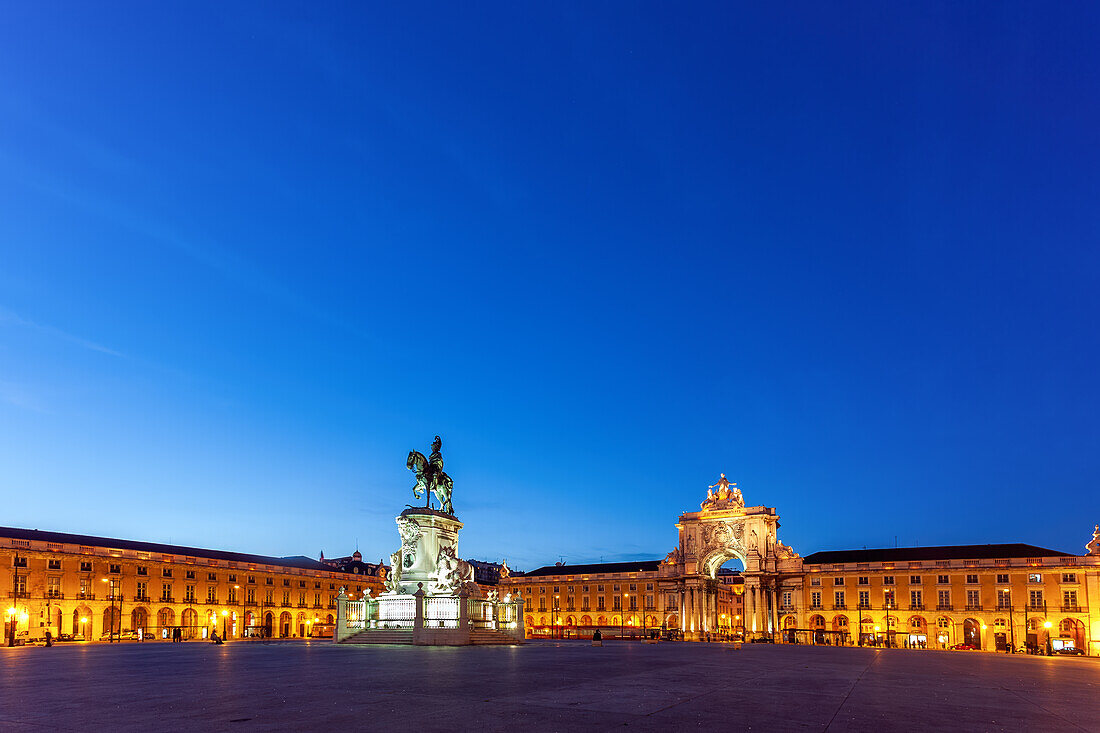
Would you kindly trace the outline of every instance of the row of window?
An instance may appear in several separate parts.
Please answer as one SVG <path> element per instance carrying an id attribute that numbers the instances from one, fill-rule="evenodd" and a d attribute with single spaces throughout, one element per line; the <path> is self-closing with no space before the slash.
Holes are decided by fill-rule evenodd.
<path id="1" fill-rule="evenodd" d="M 62 561 L 58 559 L 49 559 L 47 563 L 47 570 L 62 570 Z M 17 568 L 27 568 L 27 559 L 24 555 L 14 558 L 13 566 Z M 121 574 L 121 564 L 109 563 L 107 573 L 113 575 Z M 92 561 L 80 561 L 80 571 L 89 573 L 93 571 Z M 136 566 L 136 576 L 148 576 L 148 566 Z M 169 578 L 173 577 L 174 568 L 165 566 L 162 570 L 162 577 Z M 196 571 L 188 569 L 185 573 L 185 579 L 196 579 Z M 217 573 L 209 572 L 207 576 L 208 581 L 217 582 L 218 578 Z M 233 583 L 237 582 L 237 574 L 231 572 L 227 578 L 227 582 Z M 256 584 L 256 575 L 248 575 L 246 583 Z M 265 585 L 274 585 L 274 577 L 264 577 Z M 291 583 L 290 578 L 282 578 L 283 587 L 290 587 Z M 298 587 L 307 588 L 307 580 L 298 580 Z M 313 581 L 313 587 L 319 589 L 323 586 L 320 581 Z M 335 590 L 335 583 L 329 583 L 329 590 Z"/>
<path id="2" fill-rule="evenodd" d="M 62 570 L 62 561 L 58 559 L 47 559 L 47 570 Z M 13 566 L 19 568 L 27 568 L 27 557 L 19 556 L 13 559 Z M 121 564 L 109 563 L 107 573 L 116 575 L 121 574 Z M 80 561 L 80 572 L 93 572 L 93 566 L 91 561 Z M 136 566 L 136 576 L 148 576 L 148 566 Z M 164 567 L 162 571 L 162 577 L 173 577 L 174 568 Z M 195 579 L 197 571 L 188 569 L 185 573 L 186 579 Z M 233 583 L 237 582 L 237 573 L 230 573 L 227 578 L 228 582 Z M 206 574 L 209 581 L 217 581 L 217 573 L 210 572 Z M 246 583 L 256 584 L 256 575 L 248 575 Z M 264 577 L 265 584 L 274 585 L 274 577 Z M 290 578 L 282 578 L 282 586 L 290 587 Z M 298 580 L 298 586 L 302 588 L 307 587 L 307 580 Z M 314 581 L 314 588 L 321 588 L 321 581 Z M 330 589 L 334 589 L 336 584 L 330 583 Z"/>
<path id="3" fill-rule="evenodd" d="M 61 598 L 61 576 L 47 576 L 47 597 Z M 97 587 L 92 579 L 80 578 L 79 593 L 81 597 L 95 597 Z M 17 594 L 25 595 L 27 591 L 27 575 L 16 575 L 12 581 L 12 588 Z M 107 589 L 107 598 L 117 598 L 121 592 L 120 579 L 110 577 Z M 137 580 L 135 597 L 139 599 L 149 599 L 149 581 Z M 173 601 L 173 583 L 162 583 L 159 600 L 167 602 Z M 197 601 L 195 584 L 185 584 L 183 601 Z M 217 594 L 218 586 L 207 586 L 206 602 L 219 603 Z M 230 587 L 228 591 L 227 604 L 239 603 L 237 589 Z M 255 603 L 256 588 L 245 588 L 245 602 Z M 290 606 L 290 591 L 283 591 L 282 598 L 284 606 Z M 264 603 L 273 603 L 273 590 L 268 589 L 265 594 Z M 306 593 L 302 592 L 298 597 L 299 606 L 306 604 Z M 314 593 L 314 605 L 320 605 L 322 593 Z M 335 597 L 329 594 L 328 603 L 334 603 Z M 357 585 L 356 590 L 361 593 L 363 588 Z"/>
<path id="4" fill-rule="evenodd" d="M 574 593 L 576 586 L 570 585 L 566 587 L 566 593 Z M 637 591 L 637 584 L 632 583 L 628 585 L 628 591 Z M 586 593 L 590 592 L 590 585 L 583 585 L 581 592 Z M 620 584 L 613 584 L 613 591 L 618 592 L 622 589 Z M 598 592 L 604 592 L 605 587 L 602 583 L 596 586 Z M 646 591 L 653 591 L 653 583 L 646 583 Z M 545 594 L 547 586 L 539 586 L 539 592 Z M 553 593 L 559 593 L 561 585 L 560 586 L 553 586 Z"/>
<path id="5" fill-rule="evenodd" d="M 1061 573 L 1062 583 L 1077 583 L 1076 573 Z M 1029 583 L 1043 583 L 1042 573 L 1029 573 L 1027 577 Z M 979 584 L 979 574 L 965 574 L 965 584 Z M 996 583 L 1006 584 L 1010 582 L 1008 573 L 996 573 Z M 920 585 L 923 581 L 923 577 L 919 575 L 909 575 L 909 585 Z M 937 584 L 950 584 L 951 580 L 950 576 L 945 574 L 939 574 L 936 581 Z M 882 576 L 882 585 L 895 585 L 895 576 Z M 835 576 L 832 583 L 837 586 L 846 585 L 846 578 L 842 576 Z M 870 576 L 857 576 L 857 585 L 869 585 Z M 811 581 L 811 586 L 821 586 L 821 577 L 812 576 Z"/>
<path id="6" fill-rule="evenodd" d="M 1029 589 L 1028 594 L 1028 607 L 1037 609 L 1044 607 L 1045 601 L 1042 589 Z M 1062 595 L 1062 605 L 1066 608 L 1078 608 L 1077 589 L 1064 589 Z M 937 591 L 937 607 L 943 609 L 952 609 L 952 598 L 950 590 L 942 589 Z M 975 608 L 980 609 L 982 604 L 979 590 L 969 589 L 965 591 L 967 608 Z M 997 589 L 997 608 L 1007 608 L 1012 605 L 1011 591 L 1007 589 Z M 912 608 L 922 608 L 924 603 L 923 590 L 911 590 L 909 603 Z M 896 608 L 897 602 L 895 590 L 885 590 L 883 594 L 883 606 Z M 846 608 L 846 594 L 844 590 L 834 591 L 834 608 Z M 860 590 L 858 594 L 858 606 L 864 608 L 870 608 L 870 591 Z M 811 591 L 811 608 L 821 608 L 822 591 Z M 782 595 L 782 605 L 787 608 L 793 608 L 793 591 L 784 591 Z"/>
<path id="7" fill-rule="evenodd" d="M 596 599 L 596 610 L 606 610 L 606 598 L 599 595 Z M 655 609 L 654 596 L 648 594 L 645 598 L 645 609 Z M 613 604 L 612 608 L 617 611 L 622 609 L 622 598 L 618 596 L 612 596 Z M 582 597 L 580 611 L 591 611 L 589 597 Z M 628 606 L 629 610 L 638 610 L 638 600 L 636 596 L 630 596 Z M 567 597 L 565 611 L 575 611 L 575 600 L 571 597 Z M 539 597 L 539 611 L 546 611 L 546 598 Z M 561 610 L 560 600 L 556 599 L 552 605 L 555 610 Z"/>
<path id="8" fill-rule="evenodd" d="M 159 601 L 170 602 L 174 600 L 172 583 L 162 583 Z M 136 599 L 149 599 L 148 593 L 149 589 L 148 582 L 138 581 L 136 585 Z M 196 586 L 192 584 L 185 584 L 183 601 L 188 602 L 197 601 Z M 205 601 L 209 603 L 218 603 L 217 586 L 208 586 Z M 239 602 L 237 588 L 229 588 L 226 603 L 234 604 Z M 247 588 L 245 594 L 245 603 L 255 603 L 255 588 Z M 283 591 L 282 596 L 282 606 L 291 606 L 290 591 Z M 266 590 L 264 602 L 270 604 L 274 603 L 273 590 Z M 113 579 L 110 583 L 109 597 L 116 597 L 117 587 Z M 81 594 L 92 592 L 91 587 L 86 585 L 87 581 L 82 579 L 81 584 Z M 298 605 L 306 605 L 306 593 L 298 593 Z M 321 605 L 322 593 L 315 593 L 313 599 L 314 605 Z M 334 596 L 329 596 L 328 601 L 331 604 L 335 602 Z M 51 585 L 48 592 L 53 592 L 55 586 Z"/>

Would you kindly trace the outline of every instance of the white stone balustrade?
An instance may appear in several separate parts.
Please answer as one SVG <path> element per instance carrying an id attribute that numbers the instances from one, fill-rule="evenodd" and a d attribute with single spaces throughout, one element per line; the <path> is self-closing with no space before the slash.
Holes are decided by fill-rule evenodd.
<path id="1" fill-rule="evenodd" d="M 352 600 L 342 588 L 336 600 L 337 609 L 334 640 L 338 642 L 370 628 L 412 628 L 414 644 L 468 644 L 471 632 L 475 628 L 494 629 L 508 634 L 519 641 L 523 641 L 523 599 L 518 596 L 507 601 L 496 601 L 468 598 L 463 594 L 456 596 L 427 596 L 421 588 L 412 596 L 380 597 L 376 599 Z"/>

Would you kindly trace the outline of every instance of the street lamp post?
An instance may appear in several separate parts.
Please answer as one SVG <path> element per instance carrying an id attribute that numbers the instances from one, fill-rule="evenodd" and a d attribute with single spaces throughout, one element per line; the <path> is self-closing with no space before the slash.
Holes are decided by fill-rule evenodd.
<path id="1" fill-rule="evenodd" d="M 1010 638 L 1009 642 L 1010 644 L 1010 653 L 1016 653 L 1016 648 L 1014 636 L 1014 622 L 1012 614 L 1013 612 L 1013 606 L 1010 601 L 1008 606 Z"/>
<path id="2" fill-rule="evenodd" d="M 113 643 L 114 639 L 113 635 L 114 623 L 114 595 L 113 586 L 108 578 L 103 578 L 101 581 L 108 584 L 108 598 L 110 602 L 110 614 L 108 634 L 108 639 L 109 643 Z M 119 614 L 121 617 L 121 609 Z M 120 625 L 121 623 L 121 619 L 119 619 Z"/>
<path id="3" fill-rule="evenodd" d="M 244 610 L 243 599 L 239 597 L 240 585 L 234 585 L 234 589 L 239 592 L 237 600 L 241 610 L 237 620 L 237 638 L 239 639 L 243 638 L 243 633 L 245 628 L 244 623 Z"/>
<path id="4" fill-rule="evenodd" d="M 15 606 L 19 598 L 18 585 L 18 569 L 20 562 L 19 554 L 15 554 L 13 568 L 13 585 L 12 590 L 13 606 L 8 610 L 9 620 L 9 633 L 7 643 L 8 647 L 14 647 L 16 634 L 16 614 L 17 610 Z"/>
<path id="5" fill-rule="evenodd" d="M 7 643 L 8 647 L 13 647 L 15 640 L 15 630 L 17 609 L 14 605 L 8 608 L 7 612 L 9 627 L 9 631 Z"/>
<path id="6" fill-rule="evenodd" d="M 883 636 L 883 643 L 888 648 L 894 646 L 891 642 L 893 641 L 891 637 L 891 615 L 890 613 L 891 609 L 896 609 L 896 601 L 892 594 L 890 599 L 886 601 L 885 606 L 886 613 L 884 621 L 886 629 L 885 633 Z"/>
<path id="7" fill-rule="evenodd" d="M 557 626 L 555 618 L 555 612 L 560 612 L 559 603 L 560 595 L 555 595 L 552 606 L 551 621 L 551 638 L 557 638 Z"/>
<path id="8" fill-rule="evenodd" d="M 222 610 L 223 622 L 223 634 L 222 639 L 224 642 L 227 636 L 228 610 L 224 609 Z"/>
<path id="9" fill-rule="evenodd" d="M 559 638 L 564 638 L 564 621 L 561 617 L 560 599 L 560 595 L 555 595 L 555 599 L 554 604 L 558 614 L 557 619 L 560 630 L 555 629 L 556 633 Z"/>
<path id="10" fill-rule="evenodd" d="M 626 599 L 630 597 L 628 593 L 621 594 L 621 595 L 620 624 L 620 639 L 625 638 L 625 633 L 624 629 L 625 625 Z"/>
<path id="11" fill-rule="evenodd" d="M 862 617 L 863 603 L 860 601 L 857 602 L 858 626 L 858 645 L 862 647 L 863 646 Z"/>
<path id="12" fill-rule="evenodd" d="M 79 621 L 81 625 L 81 636 L 83 641 L 87 641 L 86 631 L 85 630 L 85 626 L 88 620 L 87 617 L 82 616 Z"/>

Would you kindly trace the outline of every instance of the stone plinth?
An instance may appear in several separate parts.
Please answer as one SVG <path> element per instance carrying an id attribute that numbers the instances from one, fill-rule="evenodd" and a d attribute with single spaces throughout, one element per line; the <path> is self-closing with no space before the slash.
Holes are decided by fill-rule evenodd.
<path id="1" fill-rule="evenodd" d="M 462 566 L 470 567 L 458 559 L 458 536 L 463 524 L 452 515 L 436 510 L 425 508 L 411 508 L 404 510 L 396 520 L 402 542 L 401 548 L 391 556 L 391 569 L 389 587 L 389 594 L 413 595 L 421 586 L 426 595 L 454 595 L 465 580 L 472 580 L 472 572 L 469 578 L 463 577 Z"/>

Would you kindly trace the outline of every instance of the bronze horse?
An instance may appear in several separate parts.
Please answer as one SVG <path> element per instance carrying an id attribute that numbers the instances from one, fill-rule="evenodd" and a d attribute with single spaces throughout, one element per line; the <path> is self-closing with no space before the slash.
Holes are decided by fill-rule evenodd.
<path id="1" fill-rule="evenodd" d="M 448 514 L 453 514 L 453 508 L 451 498 L 453 487 L 453 481 L 443 469 L 443 460 L 440 452 L 441 440 L 438 434 L 432 444 L 432 452 L 429 458 L 425 458 L 423 454 L 415 450 L 409 452 L 407 463 L 407 469 L 415 471 L 416 484 L 413 488 L 414 496 L 419 499 L 426 491 L 428 495 L 428 506 L 430 506 L 431 496 L 434 493 L 441 506 L 441 510 Z"/>

